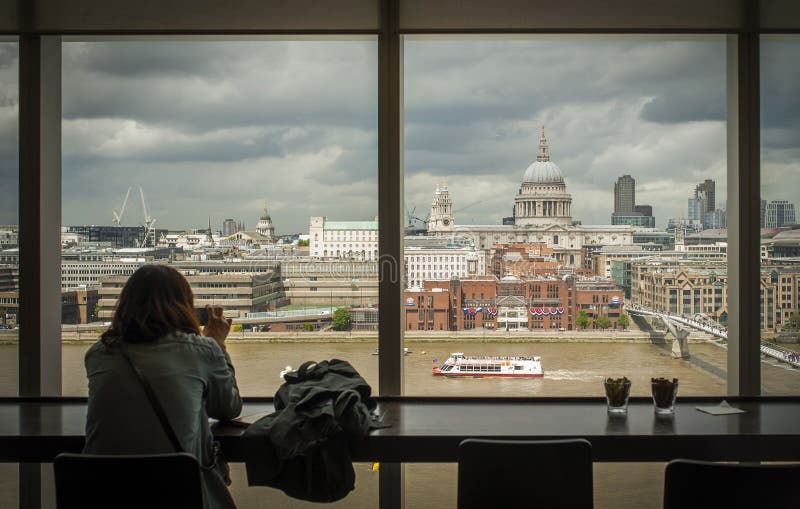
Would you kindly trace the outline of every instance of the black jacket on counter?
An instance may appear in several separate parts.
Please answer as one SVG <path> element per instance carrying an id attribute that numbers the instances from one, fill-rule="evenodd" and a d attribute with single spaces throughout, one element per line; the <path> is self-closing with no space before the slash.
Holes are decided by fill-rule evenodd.
<path id="1" fill-rule="evenodd" d="M 246 467 L 249 485 L 268 486 L 280 489 L 292 497 L 317 502 L 331 502 L 341 499 L 354 489 L 355 478 L 349 445 L 353 440 L 367 435 L 370 430 L 380 426 L 372 412 L 376 406 L 369 385 L 347 361 L 335 359 L 328 361 L 304 363 L 299 369 L 284 376 L 285 382 L 275 394 L 275 412 L 260 419 L 247 428 L 243 435 L 246 451 Z"/>

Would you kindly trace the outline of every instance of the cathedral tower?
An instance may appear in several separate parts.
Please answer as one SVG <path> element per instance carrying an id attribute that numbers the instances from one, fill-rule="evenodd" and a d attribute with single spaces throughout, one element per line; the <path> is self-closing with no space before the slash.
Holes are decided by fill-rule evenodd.
<path id="1" fill-rule="evenodd" d="M 275 230 L 268 210 L 266 201 L 265 200 L 264 211 L 259 220 L 257 224 L 256 231 L 260 234 L 267 238 L 269 242 L 275 242 Z"/>
<path id="2" fill-rule="evenodd" d="M 537 159 L 526 170 L 518 194 L 515 198 L 514 213 L 516 225 L 548 225 L 553 224 L 572 225 L 571 208 L 571 196 L 567 191 L 564 179 L 558 166 L 550 160 L 549 148 L 545 135 L 544 127 L 542 127 L 539 143 Z"/>
<path id="3" fill-rule="evenodd" d="M 454 220 L 452 212 L 452 201 L 449 195 L 446 180 L 441 186 L 437 185 L 435 195 L 432 204 L 428 224 L 428 232 L 452 231 L 454 224 Z"/>

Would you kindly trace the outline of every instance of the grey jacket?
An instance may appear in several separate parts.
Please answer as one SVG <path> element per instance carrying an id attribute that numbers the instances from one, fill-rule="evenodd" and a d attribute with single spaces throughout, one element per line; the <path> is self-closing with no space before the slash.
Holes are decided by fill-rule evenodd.
<path id="1" fill-rule="evenodd" d="M 185 451 L 195 455 L 203 466 L 212 464 L 211 450 L 213 438 L 208 421 L 209 417 L 222 420 L 235 418 L 241 412 L 242 404 L 230 358 L 213 339 L 195 334 L 175 333 L 152 343 L 128 344 L 127 350 L 131 358 L 151 384 L 169 420 Z M 89 385 L 88 411 L 84 452 L 95 454 L 143 454 L 175 452 L 133 371 L 117 349 L 107 347 L 99 340 L 85 354 L 85 364 Z M 208 509 L 226 509 L 233 506 L 224 483 L 209 478 L 208 473 L 216 476 L 216 472 L 205 472 L 204 477 L 204 506 Z"/>

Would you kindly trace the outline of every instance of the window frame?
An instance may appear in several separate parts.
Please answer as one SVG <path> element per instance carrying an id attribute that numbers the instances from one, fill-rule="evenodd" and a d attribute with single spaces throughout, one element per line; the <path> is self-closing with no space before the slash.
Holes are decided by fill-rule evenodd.
<path id="1" fill-rule="evenodd" d="M 59 299 L 50 293 L 55 291 L 59 247 L 61 159 L 60 148 L 60 50 L 62 37 L 185 36 L 209 38 L 274 36 L 375 35 L 378 39 L 379 216 L 383 225 L 378 233 L 381 316 L 381 348 L 396 355 L 381 356 L 379 378 L 381 395 L 402 395 L 402 291 L 398 261 L 403 258 L 402 51 L 404 34 L 469 34 L 504 35 L 544 33 L 553 34 L 651 34 L 728 33 L 728 203 L 731 210 L 729 266 L 734 268 L 729 282 L 731 315 L 728 393 L 732 395 L 759 395 L 760 377 L 754 327 L 735 318 L 744 315 L 735 311 L 756 304 L 758 255 L 757 228 L 750 211 L 759 210 L 760 169 L 759 34 L 800 33 L 800 7 L 790 0 L 677 0 L 661 3 L 654 12 L 652 5 L 642 6 L 635 0 L 615 0 L 601 4 L 587 0 L 569 0 L 556 6 L 544 0 L 480 0 L 465 6 L 458 0 L 444 0 L 433 3 L 421 0 L 346 0 L 332 4 L 310 0 L 242 0 L 234 13 L 212 0 L 173 0 L 153 5 L 132 1 L 78 0 L 67 5 L 55 0 L 41 0 L 35 3 L 0 0 L 0 34 L 20 37 L 20 137 L 20 193 L 20 248 L 27 254 L 20 264 L 20 298 L 28 318 L 20 339 L 20 395 L 60 396 L 60 353 L 54 344 L 61 326 L 48 313 Z M 737 338 L 750 338 L 745 345 Z"/>
<path id="2" fill-rule="evenodd" d="M 20 331 L 19 364 L 21 396 L 61 396 L 61 366 L 60 305 L 61 143 L 61 42 L 63 37 L 158 36 L 189 36 L 193 37 L 371 35 L 378 37 L 378 148 L 379 270 L 380 328 L 379 394 L 398 397 L 403 391 L 402 351 L 404 324 L 401 274 L 403 255 L 403 36 L 414 34 L 479 34 L 512 36 L 516 34 L 727 34 L 728 38 L 727 122 L 729 237 L 729 340 L 727 389 L 730 395 L 758 396 L 761 386 L 758 346 L 760 335 L 758 322 L 740 320 L 739 310 L 756 308 L 759 297 L 760 102 L 759 91 L 759 34 L 800 33 L 800 6 L 795 0 L 673 0 L 669 2 L 570 0 L 477 0 L 465 3 L 459 0 L 341 0 L 333 3 L 314 0 L 238 0 L 236 9 L 215 0 L 167 0 L 160 2 L 89 0 L 40 0 L 36 1 L 0 0 L 0 35 L 19 36 L 20 67 L 19 246 L 25 257 L 20 259 L 20 300 L 26 321 Z M 389 464 L 381 466 L 380 507 L 403 507 L 401 465 Z M 34 484 L 26 485 L 27 498 L 20 501 L 23 507 L 38 507 Z M 42 471 L 31 467 L 20 470 L 38 486 Z"/>

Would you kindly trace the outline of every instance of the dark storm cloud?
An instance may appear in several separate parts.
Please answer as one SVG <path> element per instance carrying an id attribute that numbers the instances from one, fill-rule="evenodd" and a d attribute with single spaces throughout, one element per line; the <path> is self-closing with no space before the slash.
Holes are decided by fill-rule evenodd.
<path id="1" fill-rule="evenodd" d="M 800 37 L 794 36 L 765 36 L 761 43 L 761 78 L 762 126 L 768 128 L 788 128 L 797 126 L 797 120 L 800 113 L 800 68 L 797 64 L 800 45 Z"/>
<path id="2" fill-rule="evenodd" d="M 70 57 L 70 63 L 78 61 L 84 70 L 125 78 L 188 76 L 204 77 L 213 75 L 222 76 L 234 71 L 243 54 L 251 53 L 255 49 L 253 43 L 232 42 L 222 45 L 213 42 L 171 41 L 105 41 L 98 44 L 76 44 L 73 50 L 64 55 Z M 268 54 L 275 60 L 286 54 L 286 47 L 277 46 L 259 47 L 260 54 Z"/>
<path id="3" fill-rule="evenodd" d="M 64 221 L 106 223 L 129 187 L 143 185 L 151 212 L 163 227 L 205 226 L 210 214 L 215 225 L 227 216 L 243 220 L 253 228 L 265 198 L 279 232 L 306 231 L 309 215 L 326 215 L 332 219 L 366 219 L 377 214 L 377 55 L 375 41 L 125 42 L 107 43 L 67 43 L 64 50 Z M 613 180 L 627 172 L 637 179 L 637 202 L 654 204 L 659 226 L 670 217 L 686 216 L 686 201 L 697 181 L 716 178 L 718 197 L 725 195 L 725 37 L 572 37 L 408 39 L 404 49 L 405 203 L 424 218 L 437 182 L 448 181 L 458 222 L 496 223 L 509 214 L 524 170 L 535 159 L 541 125 L 546 127 L 553 160 L 560 166 L 573 197 L 574 217 L 586 223 L 607 223 L 613 206 Z M 800 43 L 771 46 L 765 40 L 762 70 L 765 189 L 799 189 L 796 117 L 800 114 L 800 72 L 794 64 Z M 142 222 L 138 201 L 130 209 L 130 222 Z"/>
<path id="4" fill-rule="evenodd" d="M 67 222 L 108 222 L 112 208 L 119 208 L 128 186 L 144 187 L 149 208 L 161 227 L 204 226 L 210 214 L 215 224 L 226 216 L 244 220 L 252 230 L 266 198 L 279 232 L 306 231 L 310 214 L 327 214 L 336 219 L 372 217 L 376 214 L 377 130 L 376 45 L 374 41 L 144 42 L 123 41 L 111 43 L 68 43 L 64 50 L 64 217 Z M 141 207 L 136 201 L 129 220 L 141 222 Z"/>
<path id="5" fill-rule="evenodd" d="M 797 121 L 800 116 L 800 69 L 797 64 L 800 47 L 800 36 L 763 36 L 761 40 L 761 86 L 762 156 L 762 197 L 769 200 L 786 199 L 800 206 L 800 125 Z"/>
<path id="6" fill-rule="evenodd" d="M 406 176 L 421 171 L 435 179 L 449 176 L 455 206 L 481 197 L 483 202 L 465 214 L 498 218 L 507 214 L 526 166 L 535 160 L 540 126 L 546 125 L 553 160 L 560 166 L 574 199 L 575 217 L 587 223 L 607 223 L 611 211 L 613 182 L 622 173 L 632 173 L 637 179 L 643 200 L 669 204 L 656 211 L 662 225 L 667 217 L 685 216 L 688 190 L 695 179 L 712 178 L 724 181 L 725 38 L 571 37 L 544 37 L 512 40 L 466 39 L 451 42 L 426 39 L 408 41 L 405 48 Z M 669 186 L 667 195 L 658 200 L 647 188 L 662 192 L 664 174 L 685 186 Z M 718 182 L 718 189 L 724 193 L 724 182 Z M 485 181 L 483 188 L 473 186 Z M 506 193 L 502 201 L 496 195 Z"/>
<path id="7" fill-rule="evenodd" d="M 159 42 L 144 43 L 123 42 L 111 43 L 69 43 L 64 50 L 64 115 L 67 119 L 101 117 L 134 118 L 142 122 L 176 126 L 187 131 L 251 125 L 311 124 L 316 125 L 346 125 L 367 128 L 375 126 L 376 81 L 375 74 L 365 72 L 375 58 L 374 45 L 367 42 L 266 42 L 254 43 L 228 42 Z M 147 68 L 151 57 L 155 58 L 153 68 Z"/>
<path id="8" fill-rule="evenodd" d="M 697 93 L 698 88 L 692 88 L 688 86 L 669 95 L 663 94 L 656 97 L 643 107 L 642 114 L 643 119 L 654 122 L 672 123 L 713 120 L 720 121 L 725 121 L 725 103 L 724 90 L 708 86 L 699 88 L 701 90 L 716 90 L 716 94 L 711 97 L 705 97 Z"/>

